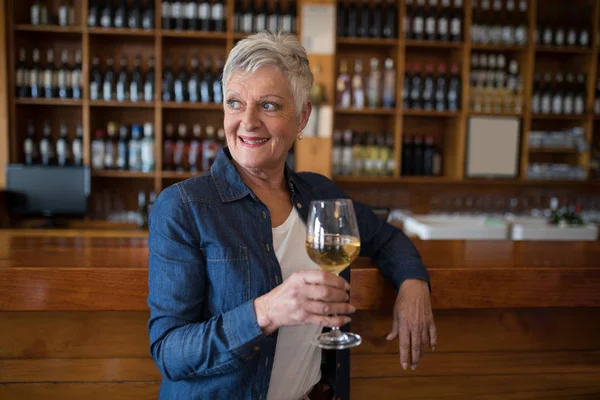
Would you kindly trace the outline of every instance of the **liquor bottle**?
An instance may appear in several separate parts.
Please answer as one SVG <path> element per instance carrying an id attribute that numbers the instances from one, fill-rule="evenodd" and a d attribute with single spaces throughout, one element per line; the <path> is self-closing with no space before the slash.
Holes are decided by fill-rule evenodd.
<path id="1" fill-rule="evenodd" d="M 407 64 L 405 73 L 403 78 L 402 93 L 402 107 L 405 109 L 410 109 L 411 84 L 412 80 L 412 75 L 410 71 L 414 70 L 412 65 Z"/>
<path id="2" fill-rule="evenodd" d="M 183 102 L 187 101 L 188 97 L 187 92 L 187 84 L 188 80 L 186 66 L 186 60 L 184 55 L 181 55 L 179 59 L 179 70 L 173 84 L 174 96 L 176 102 Z"/>
<path id="3" fill-rule="evenodd" d="M 16 96 L 21 98 L 28 97 L 28 80 L 29 76 L 27 67 L 26 62 L 26 52 L 25 48 L 20 48 L 19 55 L 19 60 L 16 67 Z"/>
<path id="4" fill-rule="evenodd" d="M 537 114 L 541 112 L 541 74 L 536 72 L 534 75 L 533 89 L 532 94 L 532 113 Z"/>
<path id="5" fill-rule="evenodd" d="M 165 60 L 165 68 L 163 72 L 162 87 L 162 100 L 166 102 L 174 101 L 174 75 L 172 67 L 172 60 L 171 56 L 167 56 Z"/>
<path id="6" fill-rule="evenodd" d="M 415 166 L 414 161 L 413 140 L 410 136 L 406 136 L 403 138 L 402 155 L 402 176 L 410 176 L 414 175 L 414 170 Z"/>
<path id="7" fill-rule="evenodd" d="M 33 25 L 40 25 L 41 23 L 41 7 L 40 0 L 34 0 L 30 8 L 30 23 Z"/>
<path id="8" fill-rule="evenodd" d="M 585 110 L 586 86 L 586 73 L 577 73 L 577 82 L 576 84 L 577 88 L 577 92 L 574 98 L 574 114 L 578 115 L 582 115 Z"/>
<path id="9" fill-rule="evenodd" d="M 119 4 L 115 10 L 113 18 L 113 26 L 116 28 L 122 28 L 126 27 L 127 21 L 127 7 L 126 0 L 119 0 Z"/>
<path id="10" fill-rule="evenodd" d="M 386 155 L 384 158 L 385 162 L 385 175 L 389 176 L 393 176 L 395 172 L 396 166 L 396 159 L 394 153 L 394 136 L 392 133 L 388 133 L 385 137 Z"/>
<path id="11" fill-rule="evenodd" d="M 424 176 L 424 150 L 423 141 L 422 137 L 416 136 L 414 140 L 413 150 L 414 166 L 414 175 L 419 176 Z"/>
<path id="12" fill-rule="evenodd" d="M 89 5 L 88 14 L 88 26 L 91 27 L 96 27 L 99 25 L 100 17 L 100 9 L 98 3 L 99 0 L 91 0 Z"/>
<path id="13" fill-rule="evenodd" d="M 46 5 L 47 4 L 41 3 L 40 6 L 40 25 L 47 25 L 51 22 L 49 20 L 48 9 Z"/>
<path id="14" fill-rule="evenodd" d="M 505 8 L 505 12 L 502 27 L 502 43 L 509 45 L 515 44 L 515 28 L 514 21 L 516 21 L 515 0 L 506 0 Z"/>
<path id="15" fill-rule="evenodd" d="M 268 30 L 275 32 L 279 29 L 279 21 L 283 18 L 281 10 L 280 2 L 276 1 L 273 5 L 273 9 L 268 17 Z M 340 26 L 340 22 L 338 19 L 338 29 L 341 29 L 339 36 L 343 36 L 343 26 L 344 25 Z M 342 24 L 345 22 L 344 18 L 342 15 Z M 342 4 L 342 9 L 345 13 L 345 8 Z M 337 18 L 340 18 L 339 14 Z M 339 11 L 339 6 L 338 9 Z"/>
<path id="16" fill-rule="evenodd" d="M 104 169 L 113 169 L 117 167 L 117 143 L 118 139 L 117 132 L 117 124 L 111 120 L 107 125 L 107 135 L 105 139 L 104 150 Z"/>
<path id="17" fill-rule="evenodd" d="M 376 58 L 371 58 L 370 63 L 370 73 L 368 79 L 367 94 L 368 108 L 377 108 L 381 106 L 381 73 L 379 70 L 379 60 Z"/>
<path id="18" fill-rule="evenodd" d="M 572 47 L 576 47 L 577 45 L 578 34 L 577 30 L 577 26 L 579 22 L 575 11 L 575 7 L 569 7 L 569 12 L 568 17 L 569 25 L 567 29 L 565 42 L 567 46 Z"/>
<path id="19" fill-rule="evenodd" d="M 83 95 L 82 94 L 82 55 L 80 50 L 75 51 L 75 64 L 68 77 L 70 83 L 71 91 L 70 97 L 77 100 L 82 99 Z"/>
<path id="20" fill-rule="evenodd" d="M 552 88 L 551 81 L 552 81 L 550 73 L 546 73 L 544 76 L 544 80 L 543 85 L 544 90 L 541 91 L 540 104 L 540 110 L 542 114 L 549 114 L 551 111 Z"/>
<path id="21" fill-rule="evenodd" d="M 149 172 L 153 171 L 155 167 L 154 146 L 154 140 L 153 125 L 148 122 L 143 125 L 144 137 L 141 143 L 141 168 L 142 172 Z"/>
<path id="22" fill-rule="evenodd" d="M 563 114 L 563 74 L 559 72 L 555 76 L 554 84 L 554 88 L 552 92 L 551 109 L 552 114 Z"/>
<path id="23" fill-rule="evenodd" d="M 74 15 L 73 6 L 69 0 L 62 0 L 58 12 L 58 22 L 59 26 L 63 26 L 64 27 L 69 26 L 74 24 Z"/>
<path id="24" fill-rule="evenodd" d="M 588 47 L 590 39 L 589 28 L 589 21 L 580 24 L 580 29 L 578 37 L 578 45 L 581 47 Z M 591 9 L 589 4 L 585 4 L 584 6 L 582 15 L 587 16 L 592 15 Z"/>
<path id="25" fill-rule="evenodd" d="M 144 102 L 152 102 L 154 99 L 154 84 L 155 76 L 154 57 L 150 56 L 148 60 L 148 69 L 145 76 L 144 87 L 143 91 L 144 95 Z"/>
<path id="26" fill-rule="evenodd" d="M 201 148 L 202 144 L 201 131 L 201 126 L 198 124 L 194 124 L 192 130 L 192 138 L 190 142 L 188 156 L 188 163 L 190 172 L 195 173 L 199 172 L 199 161 L 201 157 Z"/>
<path id="27" fill-rule="evenodd" d="M 218 104 L 222 104 L 223 102 L 222 78 L 223 73 L 224 65 L 223 59 L 221 57 L 217 57 L 216 62 L 217 73 L 213 81 L 212 88 L 212 98 L 214 103 Z"/>
<path id="28" fill-rule="evenodd" d="M 146 229 L 148 225 L 148 215 L 147 208 L 146 195 L 144 191 L 139 191 L 138 196 L 138 203 L 136 219 L 137 219 L 137 229 Z"/>
<path id="29" fill-rule="evenodd" d="M 524 45 L 527 43 L 528 29 L 528 22 L 529 16 L 528 18 L 527 0 L 519 0 L 519 17 L 518 21 L 519 21 L 514 34 L 516 44 L 520 45 Z"/>
<path id="30" fill-rule="evenodd" d="M 342 158 L 340 171 L 340 175 L 347 176 L 351 175 L 352 167 L 352 144 L 353 134 L 351 130 L 348 129 L 343 132 L 343 136 L 342 138 L 343 142 L 342 149 Z"/>
<path id="31" fill-rule="evenodd" d="M 215 0 L 211 7 L 211 14 L 213 30 L 217 32 L 225 32 L 226 28 L 225 7 L 222 0 Z"/>
<path id="32" fill-rule="evenodd" d="M 435 91 L 434 78 L 433 74 L 434 70 L 433 64 L 429 63 L 426 66 L 426 73 L 423 82 L 423 89 L 422 93 L 423 107 L 426 110 L 430 111 L 434 109 L 435 101 Z"/>
<path id="33" fill-rule="evenodd" d="M 187 92 L 189 97 L 189 101 L 193 103 L 199 102 L 200 96 L 199 88 L 200 86 L 200 80 L 199 61 L 197 56 L 193 56 L 191 59 L 191 67 L 190 76 L 187 82 Z"/>
<path id="34" fill-rule="evenodd" d="M 438 39 L 437 24 L 438 17 L 437 12 L 437 7 L 438 3 L 437 0 L 429 0 L 429 8 L 426 13 L 425 20 L 425 39 L 430 41 L 434 41 Z"/>
<path id="35" fill-rule="evenodd" d="M 100 68 L 100 61 L 98 57 L 94 56 L 92 60 L 92 67 L 90 79 L 90 99 L 93 101 L 101 99 L 103 91 L 103 79 L 102 74 Z"/>
<path id="36" fill-rule="evenodd" d="M 396 103 L 396 71 L 394 67 L 393 59 L 387 58 L 384 65 L 385 69 L 383 75 L 383 91 L 382 108 L 394 108 Z"/>
<path id="37" fill-rule="evenodd" d="M 491 43 L 498 44 L 502 43 L 503 25 L 507 25 L 507 22 L 502 20 L 503 13 L 502 12 L 502 0 L 493 0 L 492 9 L 492 13 L 489 20 L 490 22 L 490 28 L 488 36 Z"/>
<path id="38" fill-rule="evenodd" d="M 104 28 L 109 28 L 112 26 L 113 22 L 113 15 L 110 3 L 110 0 L 106 0 L 103 5 L 100 12 L 100 26 Z"/>
<path id="39" fill-rule="evenodd" d="M 451 15 L 450 24 L 450 37 L 452 41 L 458 42 L 462 40 L 463 20 L 463 7 L 462 0 L 454 0 L 454 8 Z"/>
<path id="40" fill-rule="evenodd" d="M 370 15 L 369 4 L 368 0 L 362 0 L 362 5 L 359 12 L 359 22 L 357 28 L 357 37 L 368 37 L 369 35 L 370 20 L 369 19 Z"/>
<path id="41" fill-rule="evenodd" d="M 297 6 L 295 0 L 290 0 L 288 3 L 288 7 L 287 12 L 283 19 L 283 29 L 295 35 L 297 31 Z"/>
<path id="42" fill-rule="evenodd" d="M 254 25 L 253 21 L 254 11 L 254 3 L 255 2 L 251 1 L 247 3 L 246 4 L 243 14 L 242 21 L 242 32 L 245 33 L 251 33 L 253 29 Z"/>
<path id="43" fill-rule="evenodd" d="M 170 0 L 162 0 L 161 5 L 161 11 L 162 29 L 165 30 L 169 30 L 173 29 L 172 20 L 172 10 Z M 152 0 L 150 0 L 151 3 Z"/>
<path id="44" fill-rule="evenodd" d="M 45 166 L 55 165 L 55 147 L 53 142 L 51 128 L 49 122 L 45 120 L 43 127 L 43 136 L 39 143 L 41 164 Z"/>
<path id="45" fill-rule="evenodd" d="M 142 148 L 141 142 L 142 136 L 142 127 L 138 124 L 133 124 L 131 128 L 131 138 L 128 143 L 128 154 L 129 170 L 134 171 L 141 171 L 142 167 L 142 156 L 141 152 Z"/>
<path id="46" fill-rule="evenodd" d="M 411 34 L 411 38 L 414 40 L 423 40 L 425 36 L 425 16 L 423 11 L 424 7 L 425 0 L 417 0 L 417 4 L 413 15 L 411 19 L 412 21 L 412 25 L 410 30 Z"/>
<path id="47" fill-rule="evenodd" d="M 199 26 L 198 21 L 198 5 L 195 0 L 192 0 L 187 2 L 188 3 L 184 5 L 185 25 L 188 31 L 197 31 Z"/>
<path id="48" fill-rule="evenodd" d="M 435 84 L 435 110 L 440 112 L 446 110 L 446 99 L 447 95 L 446 90 L 446 65 L 441 63 L 438 67 L 437 76 Z"/>
<path id="49" fill-rule="evenodd" d="M 212 166 L 216 158 L 218 152 L 214 129 L 213 127 L 209 125 L 205 128 L 206 137 L 203 142 L 202 155 L 202 171 L 208 172 Z"/>
<path id="50" fill-rule="evenodd" d="M 364 134 L 356 132 L 354 132 L 352 142 L 352 176 L 361 176 L 364 171 L 364 155 L 363 157 L 364 149 L 364 145 L 366 145 L 366 138 Z"/>
<path id="51" fill-rule="evenodd" d="M 353 107 L 357 109 L 363 109 L 365 104 L 365 95 L 364 91 L 365 89 L 364 78 L 362 74 L 362 60 L 355 60 L 354 74 L 351 83 L 352 87 Z"/>
<path id="52" fill-rule="evenodd" d="M 336 102 L 339 108 L 350 108 L 352 100 L 351 97 L 351 85 L 350 78 L 348 74 L 348 65 L 346 60 L 343 58 L 340 62 L 340 73 L 337 79 L 336 84 Z"/>
<path id="53" fill-rule="evenodd" d="M 441 3 L 442 9 L 439 15 L 438 21 L 437 22 L 438 28 L 437 28 L 439 40 L 446 41 L 450 40 L 450 26 L 449 28 L 451 16 L 450 11 L 450 0 L 442 0 Z"/>
<path id="54" fill-rule="evenodd" d="M 108 57 L 106 61 L 106 69 L 102 83 L 102 99 L 106 101 L 110 101 L 114 99 L 115 74 L 114 69 L 114 60 L 112 57 Z"/>
<path id="55" fill-rule="evenodd" d="M 39 152 L 38 151 L 35 135 L 35 128 L 32 121 L 30 119 L 27 126 L 27 132 L 26 136 L 24 140 L 24 149 L 25 165 L 33 165 L 38 163 Z"/>
<path id="56" fill-rule="evenodd" d="M 202 31 L 210 31 L 211 27 L 211 6 L 209 0 L 202 0 L 198 7 L 198 19 L 201 32 Z"/>
<path id="57" fill-rule="evenodd" d="M 382 37 L 383 21 L 383 12 L 381 2 L 381 0 L 377 0 L 373 6 L 371 11 L 370 26 L 370 37 L 377 38 Z"/>
<path id="58" fill-rule="evenodd" d="M 364 175 L 369 176 L 374 176 L 376 173 L 376 164 L 379 154 L 376 144 L 375 136 L 371 133 L 367 133 L 365 146 L 363 150 L 364 152 Z"/>
<path id="59" fill-rule="evenodd" d="M 154 8 L 154 2 L 151 0 L 147 0 L 142 16 L 142 27 L 143 29 L 148 30 L 154 29 L 154 21 L 155 17 Z"/>
<path id="60" fill-rule="evenodd" d="M 57 75 L 58 97 L 61 99 L 66 99 L 70 97 L 71 93 L 70 80 L 70 76 L 68 64 L 68 53 L 66 49 L 61 52 L 61 65 L 58 71 Z"/>
<path id="61" fill-rule="evenodd" d="M 163 144 L 163 169 L 169 171 L 174 170 L 174 149 L 175 145 L 174 138 L 174 128 L 172 124 L 167 124 L 165 127 L 165 138 Z"/>
<path id="62" fill-rule="evenodd" d="M 258 12 L 254 17 L 254 26 L 253 28 L 254 32 L 258 32 L 263 31 L 266 29 L 268 11 L 267 6 L 267 2 L 263 0 L 262 5 Z"/>
<path id="63" fill-rule="evenodd" d="M 200 94 L 201 102 L 205 104 L 213 102 L 213 85 L 212 62 L 210 56 L 205 56 L 204 61 L 204 67 L 203 76 L 200 85 Z"/>
<path id="64" fill-rule="evenodd" d="M 99 170 L 104 169 L 104 148 L 105 146 L 104 133 L 101 128 L 95 131 L 95 137 L 91 145 L 91 160 L 92 168 Z"/>
<path id="65" fill-rule="evenodd" d="M 453 64 L 451 67 L 449 81 L 448 85 L 447 100 L 447 106 L 448 110 L 453 112 L 460 109 L 461 95 L 461 79 L 459 73 L 459 68 L 457 64 Z"/>
<path id="66" fill-rule="evenodd" d="M 342 37 L 346 36 L 346 32 L 345 28 L 347 25 L 347 11 L 346 4 L 342 2 L 338 2 L 337 6 L 336 27 L 336 37 Z M 271 29 L 270 25 L 268 29 Z"/>
<path id="67" fill-rule="evenodd" d="M 350 5 L 347 12 L 347 18 L 346 37 L 356 37 L 358 32 L 359 12 L 354 1 L 351 1 Z"/>
<path id="68" fill-rule="evenodd" d="M 560 22 L 558 22 L 554 30 L 554 45 L 559 46 L 564 46 L 566 42 L 566 33 L 567 29 L 564 24 L 565 22 L 563 18 Z M 560 4 L 560 11 L 559 15 L 563 15 L 563 16 L 567 15 L 565 9 L 564 4 Z"/>
<path id="69" fill-rule="evenodd" d="M 397 18 L 398 12 L 395 0 L 387 0 L 385 9 L 384 10 L 384 20 L 383 25 L 382 34 L 384 38 L 397 38 L 398 32 L 397 34 L 398 28 Z"/>
<path id="70" fill-rule="evenodd" d="M 133 102 L 139 102 L 143 97 L 143 86 L 141 66 L 141 58 L 138 54 L 134 59 L 134 66 L 129 85 L 129 100 Z"/>
<path id="71" fill-rule="evenodd" d="M 72 143 L 72 148 L 71 152 L 73 157 L 73 166 L 83 166 L 83 128 L 81 124 L 77 124 L 76 129 L 76 135 Z"/>
<path id="72" fill-rule="evenodd" d="M 117 153 L 116 168 L 122 171 L 128 169 L 128 145 L 129 129 L 125 124 L 121 124 L 119 128 L 119 132 L 117 146 Z"/>
<path id="73" fill-rule="evenodd" d="M 574 85 L 575 81 L 573 73 L 567 73 L 566 78 L 564 98 L 563 108 L 564 114 L 571 115 L 574 113 L 574 100 L 575 102 L 574 95 L 575 97 L 574 89 Z"/>
<path id="74" fill-rule="evenodd" d="M 67 127 L 65 123 L 61 123 L 59 130 L 59 137 L 56 142 L 57 165 L 63 167 L 69 165 L 71 156 L 70 153 L 70 145 L 68 137 L 68 132 Z"/>
<path id="75" fill-rule="evenodd" d="M 44 98 L 51 98 L 56 97 L 56 85 L 55 76 L 54 53 L 50 48 L 47 52 L 47 64 L 43 74 Z"/>
<path id="76" fill-rule="evenodd" d="M 234 32 L 242 32 L 242 26 L 243 22 L 242 21 L 243 17 L 242 10 L 241 0 L 235 0 L 234 5 L 233 29 Z M 280 2 L 276 2 L 277 5 Z"/>
<path id="77" fill-rule="evenodd" d="M 184 8 L 184 4 L 182 0 L 173 0 L 171 3 L 171 9 L 172 29 L 179 30 L 185 30 Z"/>
<path id="78" fill-rule="evenodd" d="M 188 157 L 187 152 L 187 126 L 181 122 L 178 127 L 178 135 L 177 139 L 175 143 L 173 160 L 174 160 L 175 171 L 182 172 L 186 170 L 186 165 Z"/>
<path id="79" fill-rule="evenodd" d="M 130 79 L 129 75 L 128 66 L 128 60 L 126 55 L 122 55 L 120 59 L 120 67 L 119 72 L 117 77 L 116 90 L 116 100 L 120 102 L 128 101 L 130 99 L 129 92 Z"/>
<path id="80" fill-rule="evenodd" d="M 133 29 L 138 29 L 142 26 L 141 21 L 142 17 L 140 0 L 134 0 L 133 5 L 129 11 L 127 18 L 127 24 L 128 28 Z"/>
<path id="81" fill-rule="evenodd" d="M 419 63 L 415 63 L 413 67 L 413 74 L 411 78 L 410 86 L 409 105 L 411 109 L 420 109 L 423 107 L 422 102 L 422 85 L 421 72 L 420 74 L 421 67 Z"/>
<path id="82" fill-rule="evenodd" d="M 551 46 L 553 42 L 554 34 L 553 27 L 557 25 L 555 19 L 549 17 L 548 14 L 549 9 L 547 8 L 543 10 L 541 8 L 540 11 L 541 13 L 545 11 L 547 13 L 542 20 L 542 24 L 540 27 L 542 44 L 546 46 Z"/>

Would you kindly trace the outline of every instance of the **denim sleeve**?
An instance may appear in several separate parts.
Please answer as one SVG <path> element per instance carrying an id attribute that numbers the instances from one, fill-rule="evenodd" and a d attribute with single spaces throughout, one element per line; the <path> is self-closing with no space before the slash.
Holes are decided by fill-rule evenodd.
<path id="1" fill-rule="evenodd" d="M 252 300 L 224 313 L 205 319 L 206 274 L 204 260 L 200 248 L 199 233 L 191 214 L 189 203 L 184 202 L 178 187 L 174 185 L 164 190 L 157 200 L 151 212 L 149 224 L 149 290 L 148 303 L 150 310 L 149 330 L 151 355 L 164 376 L 170 380 L 175 381 L 226 373 L 241 367 L 254 355 L 253 346 L 265 336 L 258 325 Z"/>

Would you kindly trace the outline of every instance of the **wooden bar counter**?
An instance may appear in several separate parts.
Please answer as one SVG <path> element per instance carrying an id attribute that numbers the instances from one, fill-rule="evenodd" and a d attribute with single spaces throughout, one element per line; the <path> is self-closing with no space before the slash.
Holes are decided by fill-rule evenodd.
<path id="1" fill-rule="evenodd" d="M 359 260 L 352 268 L 352 302 L 360 310 L 353 317 L 352 331 L 363 335 L 363 344 L 352 351 L 352 399 L 600 399 L 600 242 L 422 241 L 414 240 L 431 274 L 435 313 L 439 339 L 437 352 L 427 354 L 416 371 L 404 371 L 399 367 L 398 341 L 388 342 L 384 339 L 390 329 L 394 293 L 368 260 Z M 147 249 L 145 233 L 121 231 L 52 231 L 0 230 L 0 399 L 87 399 L 151 399 L 157 397 L 160 375 L 149 356 L 147 329 Z"/>

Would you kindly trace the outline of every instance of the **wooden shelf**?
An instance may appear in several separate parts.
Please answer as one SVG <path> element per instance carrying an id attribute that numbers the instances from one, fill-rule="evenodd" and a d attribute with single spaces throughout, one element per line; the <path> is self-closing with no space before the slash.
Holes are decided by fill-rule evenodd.
<path id="1" fill-rule="evenodd" d="M 94 101 L 90 101 L 90 107 L 103 107 L 124 108 L 154 108 L 156 104 L 155 102 L 131 102 L 107 101 L 98 100 Z"/>
<path id="2" fill-rule="evenodd" d="M 92 177 L 109 178 L 154 178 L 156 172 L 149 172 L 149 173 L 138 171 L 131 171 L 109 170 L 92 170 Z"/>
<path id="3" fill-rule="evenodd" d="M 541 154 L 580 154 L 580 153 L 577 149 L 573 148 L 529 148 L 529 153 L 532 154 L 536 154 L 534 153 Z"/>
<path id="4" fill-rule="evenodd" d="M 394 115 L 397 111 L 394 109 L 390 109 L 378 108 L 374 109 L 370 108 L 359 109 L 349 108 L 336 108 L 336 113 L 342 114 L 353 115 Z"/>
<path id="5" fill-rule="evenodd" d="M 124 28 L 108 28 L 96 27 L 87 28 L 90 35 L 125 35 L 130 36 L 153 37 L 155 34 L 155 30 L 136 29 Z"/>
<path id="6" fill-rule="evenodd" d="M 586 115 L 585 114 L 577 115 L 572 115 L 552 114 L 532 114 L 532 119 L 539 120 L 565 120 L 580 121 L 586 119 Z"/>
<path id="7" fill-rule="evenodd" d="M 334 181 L 340 183 L 362 183 L 366 184 L 373 183 L 394 183 L 398 184 L 405 183 L 416 183 L 420 184 L 425 183 L 456 183 L 461 181 L 459 181 L 444 177 L 409 176 L 403 176 L 399 178 L 387 177 L 354 176 L 340 176 L 334 177 Z"/>
<path id="8" fill-rule="evenodd" d="M 453 112 L 449 111 L 432 111 L 424 110 L 408 109 L 403 111 L 403 115 L 407 116 L 411 116 L 434 117 L 456 117 L 460 116 L 460 111 Z"/>
<path id="9" fill-rule="evenodd" d="M 161 37 L 176 38 L 203 39 L 216 39 L 227 40 L 227 33 L 221 32 L 214 32 L 192 31 L 188 31 L 166 30 L 161 30 Z"/>
<path id="10" fill-rule="evenodd" d="M 223 104 L 207 103 L 196 103 L 184 102 L 180 103 L 176 102 L 162 102 L 161 104 L 162 108 L 169 109 L 182 109 L 205 110 L 211 110 L 222 111 L 223 109 Z"/>
<path id="11" fill-rule="evenodd" d="M 470 48 L 474 51 L 526 51 L 530 48 L 527 45 L 523 46 L 517 45 L 513 45 L 491 44 L 485 44 L 473 43 Z"/>
<path id="12" fill-rule="evenodd" d="M 197 176 L 202 174 L 202 172 L 193 173 L 191 172 L 166 171 L 165 171 L 162 171 L 162 178 L 167 179 L 179 179 L 183 180 L 188 179 L 192 177 Z"/>
<path id="13" fill-rule="evenodd" d="M 240 40 L 245 38 L 252 34 L 250 33 L 243 33 L 235 32 L 237 33 L 233 33 L 233 39 L 236 40 Z"/>
<path id="14" fill-rule="evenodd" d="M 505 112 L 480 112 L 470 111 L 469 114 L 471 116 L 479 116 L 500 117 L 516 117 L 520 118 L 523 117 L 523 113 Z"/>
<path id="15" fill-rule="evenodd" d="M 592 49 L 590 48 L 569 47 L 551 46 L 536 46 L 535 49 L 536 53 L 540 53 L 571 54 L 586 54 L 591 53 Z"/>
<path id="16" fill-rule="evenodd" d="M 15 25 L 15 31 L 20 32 L 35 32 L 50 33 L 73 34 L 81 34 L 82 30 L 81 26 L 71 26 L 63 27 L 56 25 L 42 25 L 20 24 Z"/>
<path id="17" fill-rule="evenodd" d="M 357 45 L 363 45 L 386 46 L 390 46 L 399 45 L 399 39 L 375 38 L 362 38 L 342 37 L 338 37 L 336 40 L 338 44 Z"/>
<path id="18" fill-rule="evenodd" d="M 56 106 L 82 106 L 84 101 L 80 100 L 67 99 L 63 100 L 59 99 L 31 98 L 15 98 L 15 104 L 20 105 L 33 105 Z"/>
<path id="19" fill-rule="evenodd" d="M 438 41 L 416 40 L 406 40 L 405 44 L 407 48 L 425 48 L 448 49 L 460 49 L 464 46 L 462 42 L 444 41 Z"/>

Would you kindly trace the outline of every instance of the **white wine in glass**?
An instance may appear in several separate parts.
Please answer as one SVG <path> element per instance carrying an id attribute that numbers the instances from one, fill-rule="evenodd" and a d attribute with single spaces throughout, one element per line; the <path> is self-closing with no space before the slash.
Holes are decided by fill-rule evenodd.
<path id="1" fill-rule="evenodd" d="M 307 224 L 306 250 L 309 256 L 321 269 L 338 275 L 358 257 L 360 250 L 360 240 L 358 226 L 352 201 L 347 199 L 335 199 L 333 200 L 321 200 L 311 202 Z M 330 332 L 318 335 L 313 342 L 317 346 L 326 349 L 346 349 L 358 346 L 362 340 L 358 334 L 342 332 L 338 327 L 332 327 Z"/>

